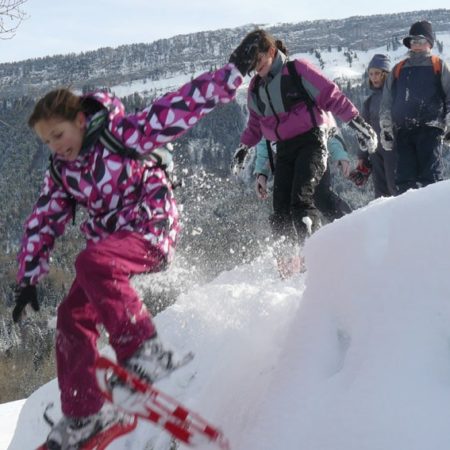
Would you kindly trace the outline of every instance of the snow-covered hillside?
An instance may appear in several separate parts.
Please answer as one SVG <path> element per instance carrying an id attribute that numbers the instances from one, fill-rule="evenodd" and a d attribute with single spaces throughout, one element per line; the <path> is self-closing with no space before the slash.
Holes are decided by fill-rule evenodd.
<path id="1" fill-rule="evenodd" d="M 448 273 L 450 246 L 448 200 L 450 196 L 450 180 L 394 198 L 380 199 L 318 231 L 306 244 L 307 273 L 285 282 L 279 280 L 269 255 L 222 274 L 211 283 L 192 288 L 156 318 L 161 335 L 181 350 L 193 349 L 196 360 L 159 385 L 222 427 L 234 450 L 387 450 L 447 450 L 450 445 L 448 418 L 450 414 L 450 280 Z M 31 449 L 45 439 L 47 428 L 42 419 L 43 408 L 51 401 L 55 402 L 54 416 L 58 415 L 57 387 L 54 381 L 35 392 L 22 406 L 9 450 Z M 111 450 L 169 449 L 167 437 L 142 422 L 133 434 L 110 446 Z M 0 408 L 1 416 L 6 417 L 13 408 L 8 404 Z"/>
<path id="2" fill-rule="evenodd" d="M 385 46 L 364 51 L 356 51 L 356 57 L 352 58 L 351 67 L 349 64 L 344 50 L 338 51 L 337 47 L 332 47 L 330 52 L 322 50 L 320 56 L 324 64 L 322 71 L 329 78 L 333 80 L 360 80 L 362 75 L 367 69 L 368 64 L 373 55 L 377 53 L 389 54 L 393 65 L 405 57 L 407 53 L 407 48 L 403 46 L 394 51 L 387 51 Z M 136 80 L 132 82 L 111 87 L 112 91 L 116 93 L 120 98 L 137 92 L 142 94 L 157 93 L 161 94 L 170 91 L 187 82 L 193 77 L 200 75 L 204 71 L 200 70 L 192 74 L 185 73 L 165 79 L 154 81 L 148 79 Z M 443 43 L 444 53 L 440 56 L 450 64 L 450 53 L 446 50 L 450 48 L 450 34 L 447 33 L 437 34 L 437 39 Z M 298 53 L 290 55 L 290 59 L 298 58 L 307 60 L 319 67 L 320 63 L 315 54 L 309 53 Z M 247 82 L 242 85 L 241 89 L 247 87 L 251 77 L 247 77 Z M 437 49 L 434 48 L 433 53 L 437 53 Z"/>

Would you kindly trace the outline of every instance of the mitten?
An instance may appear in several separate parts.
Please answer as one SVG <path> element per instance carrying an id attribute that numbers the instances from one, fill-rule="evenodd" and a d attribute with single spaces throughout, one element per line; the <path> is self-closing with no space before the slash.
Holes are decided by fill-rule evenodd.
<path id="1" fill-rule="evenodd" d="M 245 76 L 256 67 L 259 50 L 259 36 L 254 36 L 254 39 L 246 39 L 234 50 L 229 59 L 229 62 L 234 64 L 243 76 Z"/>
<path id="2" fill-rule="evenodd" d="M 355 118 L 351 120 L 348 124 L 355 132 L 360 147 L 362 151 L 366 151 L 369 153 L 375 153 L 378 143 L 377 135 L 371 126 L 360 116 L 356 116 Z"/>
<path id="3" fill-rule="evenodd" d="M 255 187 L 258 198 L 262 200 L 266 199 L 268 197 L 267 188 L 267 176 L 266 176 L 262 174 L 257 174 Z"/>
<path id="4" fill-rule="evenodd" d="M 27 285 L 25 286 L 20 286 L 16 287 L 15 292 L 15 306 L 12 313 L 13 320 L 17 323 L 21 318 L 24 308 L 25 310 L 26 305 L 30 303 L 32 307 L 35 311 L 39 311 L 39 304 L 37 298 L 37 291 L 36 286 L 32 285 Z"/>
<path id="5" fill-rule="evenodd" d="M 238 176 L 243 169 L 244 169 L 245 161 L 246 158 L 248 154 L 249 148 L 247 145 L 241 144 L 236 150 L 233 156 L 231 167 L 231 171 L 234 175 Z"/>
<path id="6" fill-rule="evenodd" d="M 367 182 L 372 171 L 371 164 L 367 161 L 363 160 L 359 160 L 358 164 L 354 170 L 350 172 L 349 178 L 356 186 L 360 187 L 364 186 Z"/>

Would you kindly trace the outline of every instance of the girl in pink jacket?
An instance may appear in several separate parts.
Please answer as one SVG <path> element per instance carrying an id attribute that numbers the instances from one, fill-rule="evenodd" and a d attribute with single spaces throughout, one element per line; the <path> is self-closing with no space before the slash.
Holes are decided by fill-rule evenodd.
<path id="1" fill-rule="evenodd" d="M 178 213 L 171 186 L 163 167 L 160 148 L 186 131 L 218 104 L 231 101 L 243 77 L 232 63 L 216 71 L 203 74 L 177 91 L 164 96 L 142 111 L 127 115 L 121 102 L 104 91 L 80 97 L 65 89 L 52 90 L 37 103 L 28 123 L 51 150 L 53 161 L 45 176 L 43 187 L 31 214 L 25 224 L 25 230 L 18 258 L 19 266 L 13 320 L 19 321 L 27 304 L 39 310 L 36 285 L 48 273 L 49 258 L 55 239 L 62 234 L 73 215 L 73 202 L 86 210 L 87 217 L 80 227 L 87 241 L 86 247 L 75 260 L 76 276 L 68 294 L 59 306 L 57 314 L 56 359 L 63 417 L 52 429 L 47 440 L 48 447 L 54 449 L 76 448 L 111 421 L 111 412 L 103 408 L 103 399 L 95 380 L 95 364 L 97 354 L 98 325 L 103 325 L 120 364 L 149 382 L 156 381 L 187 361 L 191 357 L 176 358 L 174 352 L 161 345 L 149 312 L 130 284 L 130 275 L 161 271 L 172 258 L 178 232 Z"/>

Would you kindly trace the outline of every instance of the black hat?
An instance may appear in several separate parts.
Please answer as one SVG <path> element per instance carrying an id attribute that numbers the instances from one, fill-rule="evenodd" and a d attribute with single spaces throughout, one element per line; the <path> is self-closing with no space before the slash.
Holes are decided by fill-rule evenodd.
<path id="1" fill-rule="evenodd" d="M 411 27 L 409 31 L 409 35 L 403 39 L 403 43 L 406 47 L 410 48 L 410 42 L 413 37 L 418 36 L 422 36 L 427 39 L 432 48 L 434 44 L 434 34 L 432 28 L 432 26 L 430 22 L 424 20 L 414 23 Z"/>

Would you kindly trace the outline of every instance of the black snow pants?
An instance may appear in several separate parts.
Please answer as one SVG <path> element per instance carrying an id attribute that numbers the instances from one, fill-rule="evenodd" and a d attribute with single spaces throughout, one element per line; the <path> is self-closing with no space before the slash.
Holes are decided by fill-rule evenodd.
<path id="1" fill-rule="evenodd" d="M 273 207 L 274 211 L 270 220 L 273 234 L 276 239 L 283 236 L 290 241 L 302 245 L 307 236 L 319 228 L 321 224 L 320 213 L 315 204 L 315 196 L 316 190 L 327 168 L 327 158 L 326 139 L 322 131 L 316 128 L 289 140 L 277 142 L 277 158 L 274 176 Z"/>

